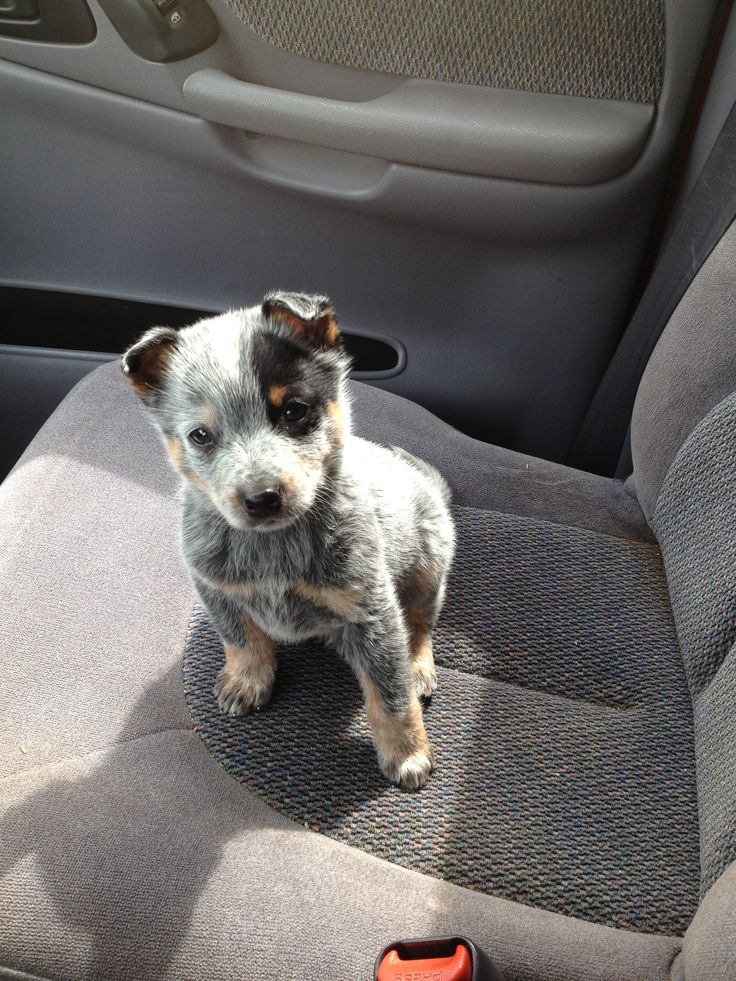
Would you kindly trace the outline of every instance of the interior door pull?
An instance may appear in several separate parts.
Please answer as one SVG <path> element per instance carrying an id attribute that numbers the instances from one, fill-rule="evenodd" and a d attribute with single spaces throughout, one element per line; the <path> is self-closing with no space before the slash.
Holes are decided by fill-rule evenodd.
<path id="1" fill-rule="evenodd" d="M 644 147 L 655 109 L 646 104 L 568 97 L 414 80 L 408 80 L 386 95 L 364 102 L 348 102 L 291 92 L 241 81 L 217 69 L 203 69 L 187 77 L 182 91 L 190 110 L 209 121 L 266 135 L 417 166 L 501 178 L 561 184 L 592 184 L 620 175 L 634 164 Z"/>

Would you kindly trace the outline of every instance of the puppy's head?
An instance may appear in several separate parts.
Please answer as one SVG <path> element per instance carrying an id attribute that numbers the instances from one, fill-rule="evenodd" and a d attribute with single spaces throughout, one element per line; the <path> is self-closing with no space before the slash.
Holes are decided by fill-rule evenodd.
<path id="1" fill-rule="evenodd" d="M 326 297 L 280 292 L 267 295 L 261 306 L 222 314 L 179 330 L 160 327 L 151 329 L 123 355 L 123 370 L 164 437 L 172 465 L 212 502 L 233 527 L 266 532 L 286 527 L 308 511 L 327 482 L 349 424 L 349 412 L 344 389 L 350 362 L 342 347 L 333 308 Z"/>

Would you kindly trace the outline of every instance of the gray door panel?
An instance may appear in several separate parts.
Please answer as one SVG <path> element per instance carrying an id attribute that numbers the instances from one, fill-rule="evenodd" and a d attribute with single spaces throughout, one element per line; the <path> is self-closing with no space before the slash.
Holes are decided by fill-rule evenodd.
<path id="1" fill-rule="evenodd" d="M 396 75 L 320 63 L 271 47 L 222 3 L 212 3 L 222 31 L 216 44 L 193 58 L 167 65 L 145 62 L 130 51 L 93 0 L 98 37 L 85 47 L 46 46 L 0 38 L 0 165 L 2 172 L 0 283 L 152 300 L 216 310 L 254 301 L 276 286 L 329 292 L 347 328 L 397 338 L 408 352 L 404 372 L 377 383 L 423 403 L 472 434 L 553 459 L 564 459 L 623 325 L 664 174 L 705 37 L 713 3 L 667 2 L 664 81 L 656 112 L 645 104 L 477 88 L 440 82 L 410 83 Z M 499 148 L 491 139 L 486 172 L 505 174 L 505 179 L 467 174 L 460 126 L 454 148 L 443 142 L 433 167 L 396 162 L 393 147 L 367 136 L 326 149 L 319 133 L 273 129 L 279 136 L 265 136 L 197 118 L 183 92 L 186 79 L 212 69 L 246 82 L 337 102 L 358 104 L 387 97 L 400 107 L 406 91 L 443 91 L 472 134 L 475 123 L 505 136 L 504 170 L 498 170 Z M 420 159 L 427 132 L 420 112 L 407 114 L 406 157 Z M 618 107 L 633 120 L 629 156 L 622 165 Z M 598 172 L 575 171 L 573 145 L 603 166 Z M 543 103 L 551 108 L 545 124 L 527 125 Z M 568 161 L 564 184 L 554 169 L 560 159 Z M 473 105 L 483 102 L 482 116 L 473 117 Z M 434 112 L 439 100 L 424 99 Z"/>

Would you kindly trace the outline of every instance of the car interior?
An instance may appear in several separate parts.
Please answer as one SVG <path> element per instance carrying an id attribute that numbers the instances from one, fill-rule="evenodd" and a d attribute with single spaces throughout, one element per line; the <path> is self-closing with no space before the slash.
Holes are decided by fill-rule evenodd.
<path id="1" fill-rule="evenodd" d="M 736 963 L 736 11 L 720 0 L 0 0 L 0 821 L 0 977 L 58 979 L 432 979 L 530 981 L 735 981 Z M 438 469 L 450 486 L 457 544 L 444 607 L 432 636 L 439 684 L 423 714 L 437 757 L 427 785 L 414 793 L 388 783 L 377 769 L 360 688 L 341 658 L 318 642 L 281 645 L 272 703 L 252 716 L 223 715 L 212 692 L 224 651 L 179 554 L 180 481 L 121 369 L 120 355 L 151 325 L 181 328 L 209 315 L 256 305 L 273 289 L 329 295 L 351 360 L 352 429 L 364 439 L 405 450 Z"/>

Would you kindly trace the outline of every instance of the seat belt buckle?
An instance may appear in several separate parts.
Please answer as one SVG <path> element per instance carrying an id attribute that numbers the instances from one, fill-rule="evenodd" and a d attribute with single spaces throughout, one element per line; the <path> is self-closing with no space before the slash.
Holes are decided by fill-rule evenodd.
<path id="1" fill-rule="evenodd" d="M 386 946 L 378 956 L 375 964 L 374 981 L 503 981 L 502 976 L 490 960 L 475 944 L 463 937 L 447 937 L 443 938 L 429 938 L 397 941 Z"/>

